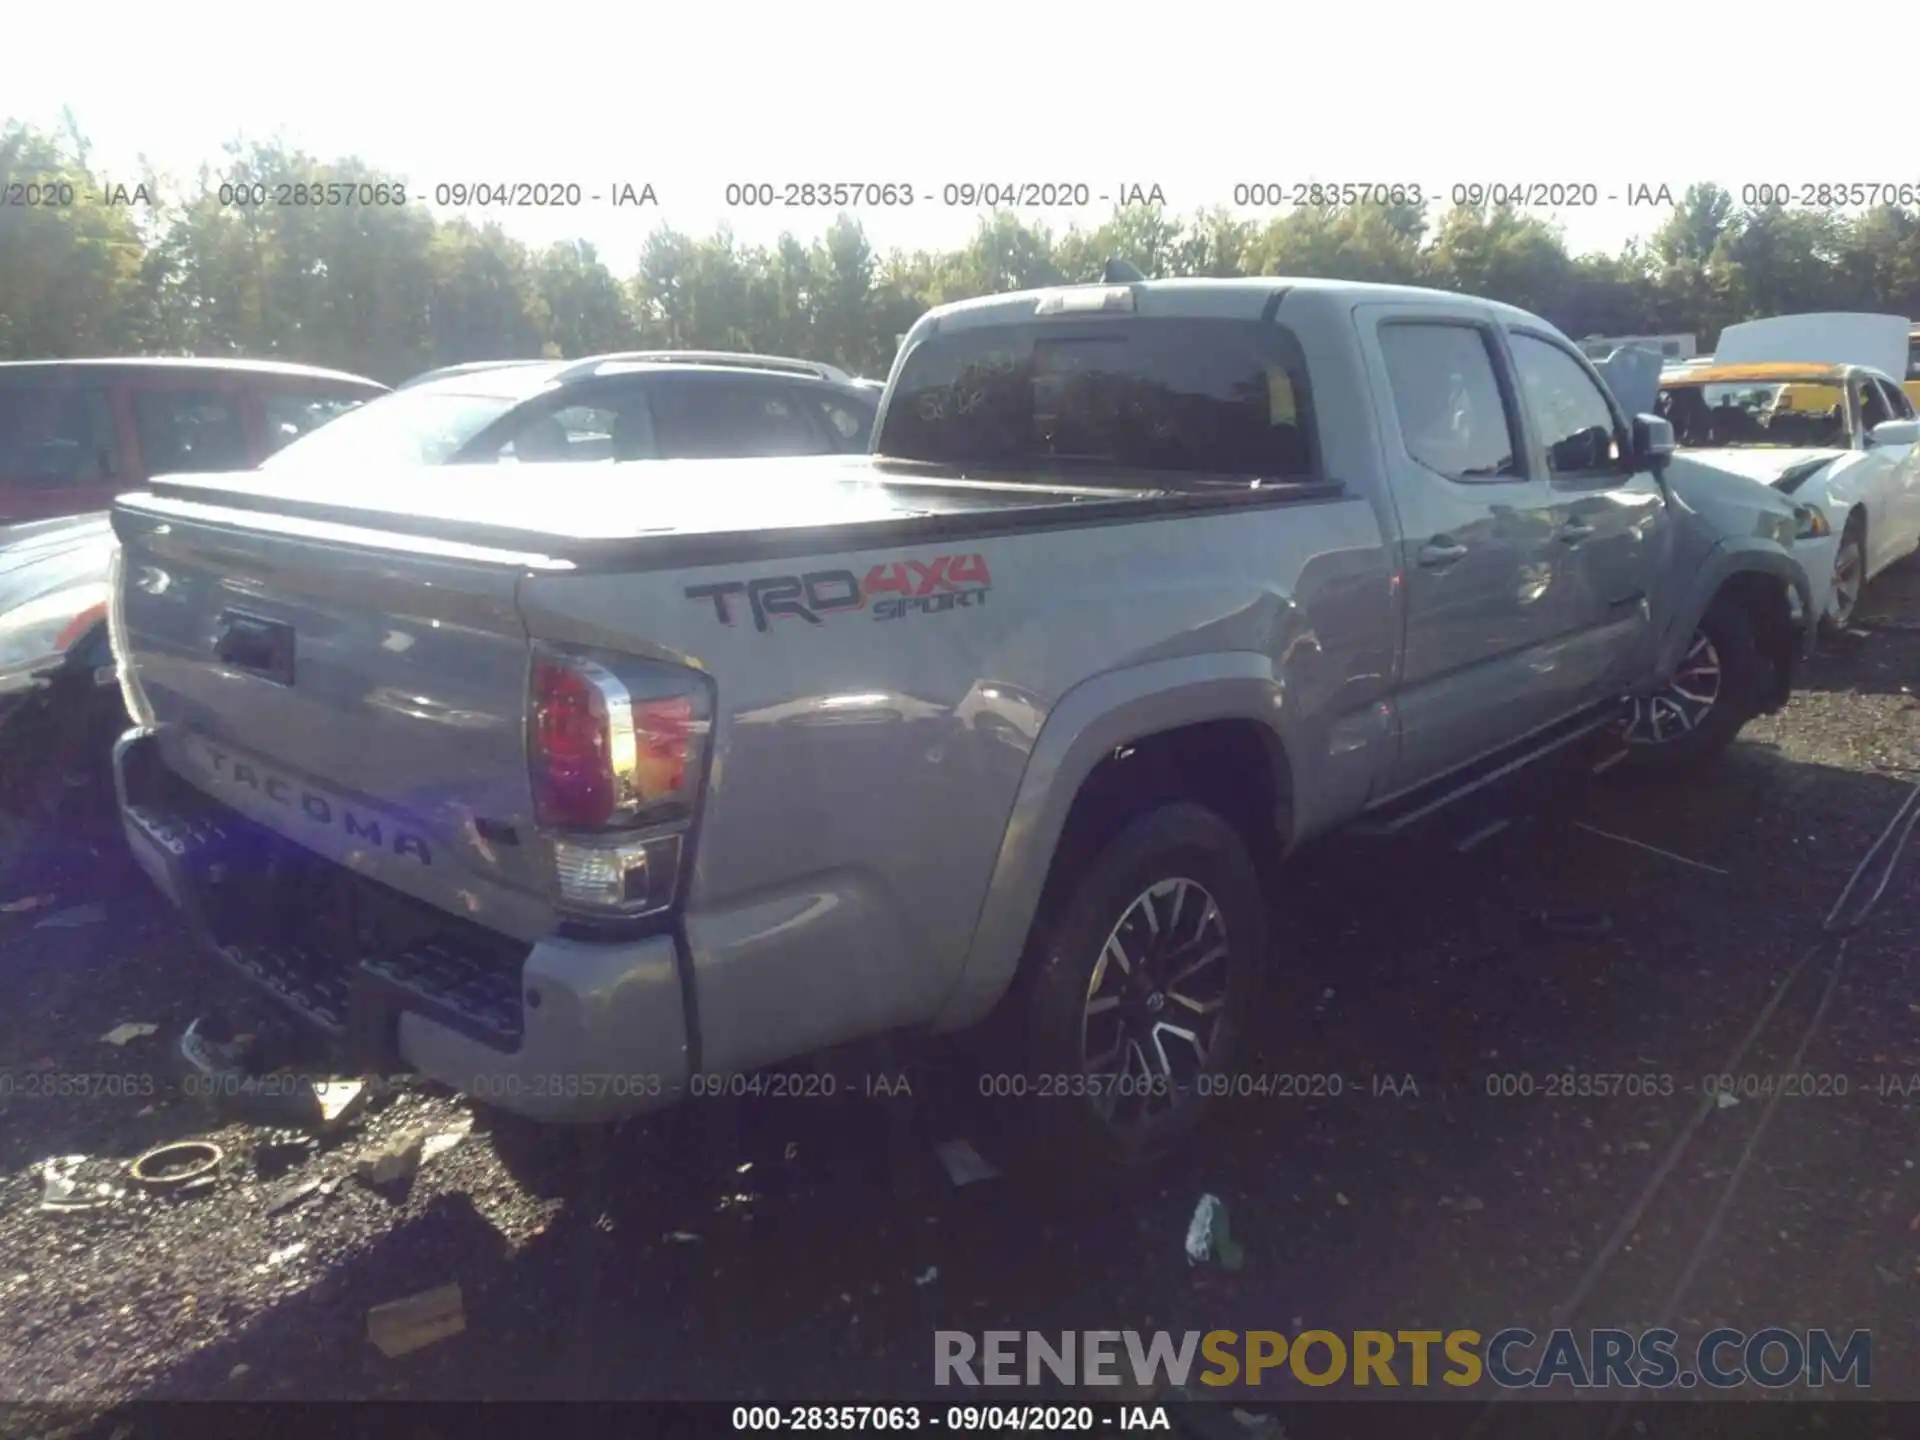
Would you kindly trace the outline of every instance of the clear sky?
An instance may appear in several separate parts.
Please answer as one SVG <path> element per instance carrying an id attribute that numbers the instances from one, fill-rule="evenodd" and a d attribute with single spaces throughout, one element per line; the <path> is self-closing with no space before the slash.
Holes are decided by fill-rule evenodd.
<path id="1" fill-rule="evenodd" d="M 1888 182 L 1920 187 L 1920 148 L 1911 132 L 1911 66 L 1877 61 L 1870 37 L 1834 47 L 1812 29 L 1666 0 L 1557 9 L 1534 3 L 1141 6 L 969 0 L 965 3 L 606 3 L 435 5 L 338 0 L 311 9 L 219 0 L 116 8 L 93 40 L 66 7 L 24 3 L 9 14 L 0 115 L 50 124 L 70 105 L 112 179 L 131 179 L 142 152 L 166 173 L 190 175 L 233 137 L 281 138 L 328 159 L 351 153 L 405 178 L 417 195 L 451 183 L 577 182 L 586 196 L 650 182 L 660 207 L 489 211 L 529 243 L 582 235 L 624 273 L 647 233 L 664 221 L 703 234 L 724 221 L 746 242 L 819 233 L 832 210 L 728 208 L 728 182 L 907 182 L 919 198 L 910 209 L 858 209 L 877 248 L 957 245 L 974 229 L 977 212 L 940 203 L 947 183 L 1085 182 L 1094 196 L 1156 185 L 1177 212 L 1232 202 L 1236 183 L 1307 181 L 1416 184 L 1445 201 L 1456 183 L 1594 185 L 1599 205 L 1553 212 L 1573 250 L 1612 249 L 1662 216 L 1626 203 L 1632 187 L 1717 183 Z M 1057 228 L 1098 222 L 1110 206 L 1022 211 Z M 1808 115 L 1809 96 L 1840 93 L 1845 107 Z M 1838 22 L 1868 27 L 1892 13 L 1867 11 Z"/>

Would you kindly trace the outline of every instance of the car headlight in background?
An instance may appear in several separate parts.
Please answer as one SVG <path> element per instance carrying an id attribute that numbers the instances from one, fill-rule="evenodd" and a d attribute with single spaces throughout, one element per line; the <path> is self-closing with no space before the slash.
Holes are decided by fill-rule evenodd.
<path id="1" fill-rule="evenodd" d="M 0 694 L 33 688 L 48 670 L 62 663 L 70 647 L 106 617 L 107 584 L 97 580 L 60 588 L 37 597 L 0 614 Z"/>
<path id="2" fill-rule="evenodd" d="M 1794 515 L 1796 524 L 1795 539 L 1802 540 L 1825 537 L 1833 533 L 1830 523 L 1822 510 L 1817 506 L 1808 504 L 1794 506 Z"/>

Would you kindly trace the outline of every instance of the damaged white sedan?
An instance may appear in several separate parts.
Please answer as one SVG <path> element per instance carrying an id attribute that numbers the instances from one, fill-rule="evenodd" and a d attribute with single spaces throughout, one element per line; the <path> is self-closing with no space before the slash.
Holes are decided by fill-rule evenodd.
<path id="1" fill-rule="evenodd" d="M 1795 549 L 1805 557 L 1815 606 L 1830 629 L 1851 622 L 1868 581 L 1920 547 L 1920 419 L 1894 375 L 1904 368 L 1910 323 L 1903 317 L 1856 314 L 1813 314 L 1781 317 L 1728 327 L 1721 335 L 1712 365 L 1664 371 L 1655 407 L 1672 424 L 1681 457 L 1770 485 L 1795 500 L 1802 529 Z"/>

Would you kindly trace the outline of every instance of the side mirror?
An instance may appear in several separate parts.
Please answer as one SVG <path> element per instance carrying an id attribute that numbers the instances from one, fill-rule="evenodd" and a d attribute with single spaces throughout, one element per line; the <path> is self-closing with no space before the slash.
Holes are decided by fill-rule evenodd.
<path id="1" fill-rule="evenodd" d="M 1894 447 L 1907 446 L 1920 442 L 1920 420 L 1908 420 L 1896 419 L 1882 422 L 1870 431 L 1867 438 L 1870 445 Z"/>
<path id="2" fill-rule="evenodd" d="M 1550 448 L 1550 462 L 1555 473 L 1576 474 L 1599 470 L 1606 462 L 1611 446 L 1611 433 L 1603 427 L 1592 426 L 1568 436 Z"/>
<path id="3" fill-rule="evenodd" d="M 1670 421 L 1657 415 L 1642 413 L 1634 416 L 1631 429 L 1632 457 L 1636 467 L 1657 471 L 1664 467 L 1674 454 L 1676 447 L 1674 431 Z"/>

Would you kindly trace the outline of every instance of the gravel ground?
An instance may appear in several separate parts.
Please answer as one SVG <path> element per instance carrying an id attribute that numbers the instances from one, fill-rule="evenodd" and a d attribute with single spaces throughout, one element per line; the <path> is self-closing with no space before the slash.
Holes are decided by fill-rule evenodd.
<path id="1" fill-rule="evenodd" d="M 1827 948 L 1800 966 L 1846 879 L 1920 773 L 1920 564 L 1879 581 L 1859 632 L 1816 659 L 1787 711 L 1755 724 L 1712 774 L 1665 787 L 1608 776 L 1466 856 L 1411 842 L 1325 846 L 1288 872 L 1290 945 L 1247 1072 L 1339 1075 L 1337 1098 L 1239 1098 L 1142 1193 L 1069 1207 L 1002 1178 L 956 1189 L 932 1147 L 960 1135 L 992 1157 L 1000 1117 L 938 1048 L 836 1061 L 835 1098 L 699 1102 L 613 1132 L 540 1132 L 425 1086 L 389 1085 L 361 1115 L 311 1145 L 220 1119 L 182 1091 L 168 1058 L 183 1026 L 231 990 L 199 960 L 111 836 L 46 836 L 8 901 L 48 894 L 43 907 L 0 915 L 0 1400 L 100 1405 L 136 1398 L 928 1398 L 932 1329 L 1480 1328 L 1653 1324 L 1873 1328 L 1877 1397 L 1920 1399 L 1914 1340 L 1920 1282 L 1919 1043 L 1920 863 L 1910 856 L 1838 963 Z M 80 1182 L 124 1186 L 124 1163 L 154 1144 L 209 1139 L 226 1153 L 217 1184 L 179 1197 L 120 1196 L 87 1213 L 43 1212 L 35 1165 L 50 1156 L 87 1155 Z M 394 1360 L 367 1342 L 369 1308 L 451 1282 L 461 1287 L 465 1332 Z M 1181 1240 L 1202 1192 L 1221 1197 L 1248 1258 L 1238 1273 L 1188 1265 Z M 444 1137 L 403 1190 L 379 1192 L 354 1177 L 356 1161 L 411 1133 Z M 1818 1093 L 1710 1104 L 1704 1077 L 1792 1069 Z M 1635 1075 L 1665 1095 L 1548 1098 L 1549 1075 Z M 1604 912 L 1606 934 L 1570 935 L 1540 913 Z M 101 1038 L 130 1021 L 158 1028 L 119 1047 Z M 1524 1075 L 1534 1093 L 1494 1097 L 1499 1077 Z M 1731 1058 L 1773 999 L 1759 1038 Z"/>

